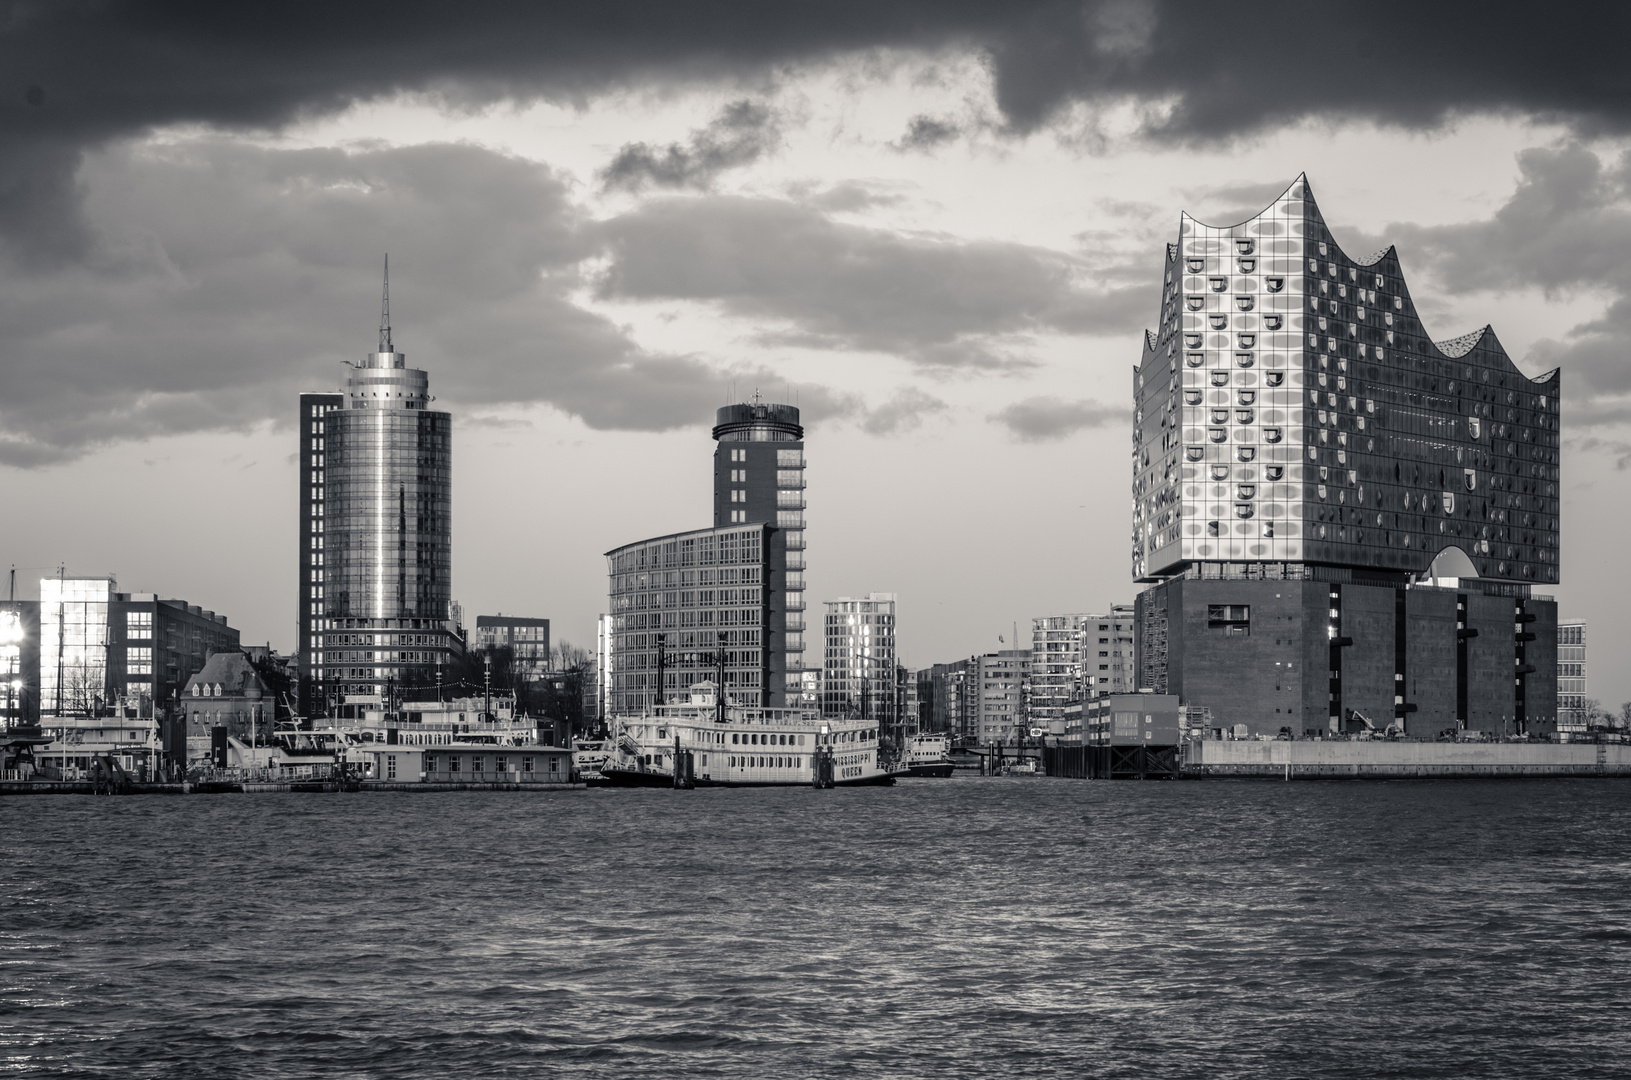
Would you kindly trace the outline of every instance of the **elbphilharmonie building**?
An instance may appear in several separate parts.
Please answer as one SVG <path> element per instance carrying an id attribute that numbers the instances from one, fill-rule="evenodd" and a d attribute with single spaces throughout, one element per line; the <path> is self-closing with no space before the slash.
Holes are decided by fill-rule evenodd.
<path id="1" fill-rule="evenodd" d="M 1452 731 L 1535 732 L 1555 721 L 1555 685 L 1548 634 L 1555 634 L 1555 605 L 1531 589 L 1559 581 L 1559 373 L 1529 378 L 1508 357 L 1490 327 L 1435 342 L 1423 328 L 1393 247 L 1359 259 L 1339 249 L 1303 176 L 1259 215 L 1232 226 L 1210 226 L 1183 215 L 1178 240 L 1166 247 L 1159 328 L 1147 333 L 1135 380 L 1133 576 L 1154 586 L 1140 598 L 1141 685 L 1178 694 L 1216 729 L 1300 735 L 1391 726 L 1414 735 Z"/>

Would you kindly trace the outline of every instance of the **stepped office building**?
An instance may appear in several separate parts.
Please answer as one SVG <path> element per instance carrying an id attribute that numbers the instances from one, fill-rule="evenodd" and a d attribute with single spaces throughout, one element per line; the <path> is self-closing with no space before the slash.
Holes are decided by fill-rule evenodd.
<path id="1" fill-rule="evenodd" d="M 662 700 L 658 691 L 681 692 L 695 681 L 718 678 L 721 655 L 727 701 L 743 704 L 790 708 L 800 703 L 804 666 L 804 477 L 803 432 L 795 406 L 755 402 L 721 407 L 714 430 L 714 527 L 641 541 L 607 552 L 611 611 L 608 653 L 608 715 L 636 714 Z"/>
<path id="2" fill-rule="evenodd" d="M 1266 211 L 1233 227 L 1210 227 L 1184 215 L 1177 244 L 1167 246 L 1159 330 L 1147 334 L 1135 379 L 1133 575 L 1154 585 L 1137 599 L 1139 686 L 1209 709 L 1213 727 L 1245 724 L 1252 733 L 1310 734 L 1400 723 L 1411 737 L 1462 727 L 1493 733 L 1545 732 L 1556 724 L 1556 606 L 1534 590 L 1559 581 L 1558 371 L 1529 379 L 1508 358 L 1490 327 L 1436 344 L 1425 335 L 1393 247 L 1358 260 L 1339 249 L 1301 176 Z"/>
<path id="3" fill-rule="evenodd" d="M 373 697 L 399 692 L 406 687 L 435 685 L 463 645 L 451 618 L 451 417 L 432 408 L 426 372 L 405 367 L 405 355 L 393 350 L 387 292 L 376 351 L 352 369 L 342 393 L 301 395 L 302 476 L 299 592 L 303 635 L 300 645 L 302 700 L 308 713 L 329 711 L 348 696 Z"/>

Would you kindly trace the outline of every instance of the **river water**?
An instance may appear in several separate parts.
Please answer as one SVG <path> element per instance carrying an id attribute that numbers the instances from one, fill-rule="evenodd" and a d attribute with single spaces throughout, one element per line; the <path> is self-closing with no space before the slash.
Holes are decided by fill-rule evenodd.
<path id="1" fill-rule="evenodd" d="M 520 794 L 7 798 L 1 803 L 0 1052 L 11 1075 L 207 1077 L 603 1075 L 607 1076 L 1602 1077 L 1631 1075 L 1631 783 L 1620 781 L 1333 783 L 1151 783 L 962 778 L 860 790 L 590 791 Z"/>

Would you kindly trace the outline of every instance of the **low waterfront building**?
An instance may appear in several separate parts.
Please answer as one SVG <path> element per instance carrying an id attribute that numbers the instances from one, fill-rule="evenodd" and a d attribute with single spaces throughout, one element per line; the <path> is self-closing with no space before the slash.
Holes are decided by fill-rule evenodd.
<path id="1" fill-rule="evenodd" d="M 1106 614 L 1087 613 L 1037 617 L 1032 620 L 1032 654 L 1028 687 L 1029 714 L 1034 725 L 1056 733 L 1068 704 L 1088 697 L 1136 691 L 1134 611 L 1131 605 L 1113 605 Z"/>
<path id="2" fill-rule="evenodd" d="M 189 678 L 180 698 L 179 711 L 185 714 L 184 761 L 188 768 L 211 764 L 223 768 L 228 766 L 228 739 L 252 748 L 272 739 L 275 706 L 266 684 L 245 653 L 233 650 L 213 653 L 201 670 Z"/>
<path id="3" fill-rule="evenodd" d="M 506 747 L 477 743 L 457 742 L 438 746 L 376 745 L 349 752 L 348 757 L 362 761 L 364 781 L 403 783 L 527 784 L 563 784 L 572 782 L 572 756 L 570 748 L 532 745 Z"/>

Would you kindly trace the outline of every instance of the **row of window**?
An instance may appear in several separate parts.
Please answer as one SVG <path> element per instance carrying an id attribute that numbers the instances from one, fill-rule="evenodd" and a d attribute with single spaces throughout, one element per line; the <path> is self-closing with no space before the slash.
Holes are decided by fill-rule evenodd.
<path id="1" fill-rule="evenodd" d="M 471 775 L 485 775 L 487 755 L 473 754 L 469 756 Z M 459 773 L 463 772 L 464 755 L 450 753 L 446 760 L 446 772 Z M 511 770 L 511 758 L 505 755 L 497 755 L 492 760 L 494 774 L 501 774 Z M 535 774 L 534 756 L 519 756 L 518 772 L 522 775 Z M 426 754 L 425 767 L 427 773 L 437 773 L 440 759 L 438 755 Z M 559 774 L 560 769 L 560 757 L 551 755 L 548 759 L 550 772 Z M 387 776 L 395 776 L 395 755 L 387 755 Z"/>

